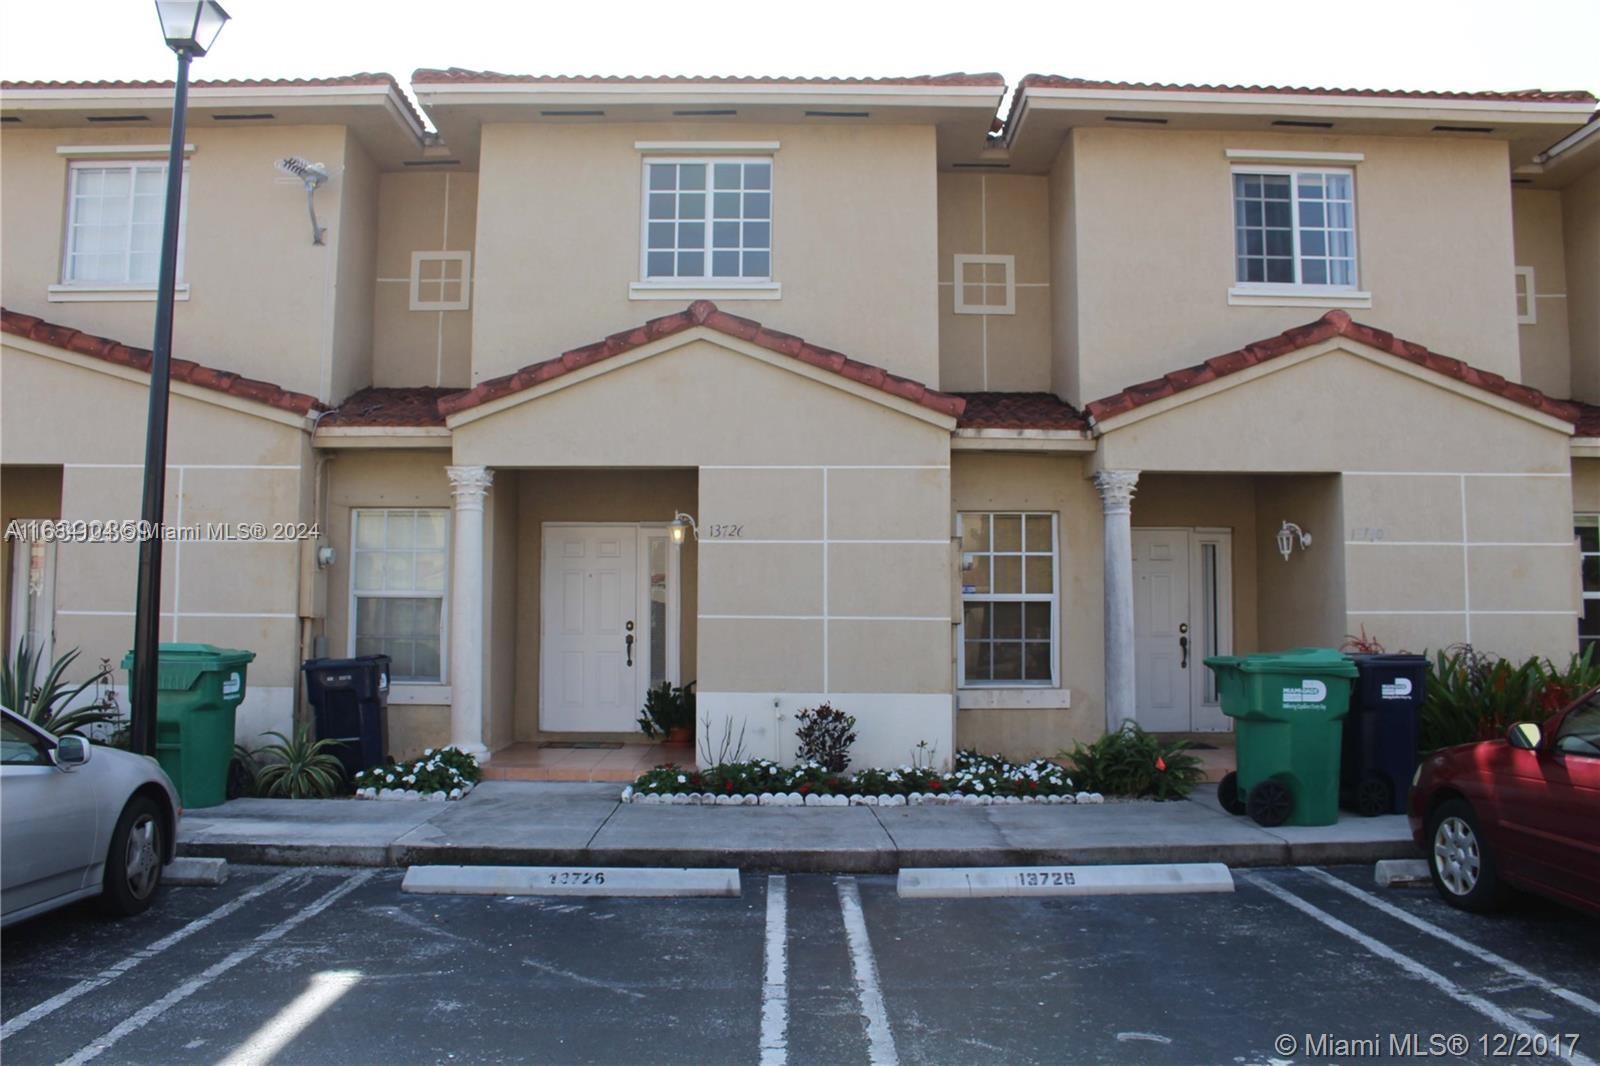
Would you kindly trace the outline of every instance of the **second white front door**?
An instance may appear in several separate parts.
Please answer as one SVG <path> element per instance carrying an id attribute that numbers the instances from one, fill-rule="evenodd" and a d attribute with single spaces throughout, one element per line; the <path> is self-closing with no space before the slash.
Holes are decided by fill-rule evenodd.
<path id="1" fill-rule="evenodd" d="M 1135 528 L 1132 532 L 1135 605 L 1136 717 L 1143 729 L 1156 732 L 1227 731 L 1232 722 L 1221 713 L 1214 679 L 1202 661 L 1207 655 L 1231 653 L 1231 534 L 1225 530 Z"/>
<path id="2" fill-rule="evenodd" d="M 545 731 L 596 732 L 635 732 L 649 669 L 642 629 L 647 620 L 637 617 L 639 529 L 633 526 L 585 526 L 545 525 L 543 539 L 540 726 Z"/>

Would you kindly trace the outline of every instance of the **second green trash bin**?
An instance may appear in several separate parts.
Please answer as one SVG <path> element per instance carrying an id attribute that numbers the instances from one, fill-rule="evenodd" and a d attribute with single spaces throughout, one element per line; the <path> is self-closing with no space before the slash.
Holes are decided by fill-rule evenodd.
<path id="1" fill-rule="evenodd" d="M 159 645 L 157 688 L 157 760 L 176 787 L 185 809 L 215 807 L 226 800 L 228 773 L 234 750 L 236 712 L 246 693 L 247 666 L 256 657 L 254 652 L 213 646 L 208 644 L 168 643 Z M 133 654 L 130 650 L 121 663 L 133 686 Z"/>
<path id="2" fill-rule="evenodd" d="M 1219 783 L 1219 799 L 1232 813 L 1248 813 L 1261 826 L 1334 824 L 1338 817 L 1341 723 L 1349 709 L 1351 685 L 1358 671 L 1349 659 L 1334 649 L 1301 648 L 1290 651 L 1241 657 L 1213 656 L 1203 661 L 1217 676 L 1222 711 L 1236 722 L 1237 770 Z"/>

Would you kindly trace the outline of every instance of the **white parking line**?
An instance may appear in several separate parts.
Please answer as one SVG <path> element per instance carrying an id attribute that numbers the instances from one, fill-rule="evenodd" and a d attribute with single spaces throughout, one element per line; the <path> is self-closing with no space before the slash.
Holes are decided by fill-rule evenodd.
<path id="1" fill-rule="evenodd" d="M 313 902 L 194 977 L 186 981 L 158 1000 L 135 1013 L 64 1061 L 61 1066 L 80 1066 L 108 1050 L 126 1036 L 142 1028 L 177 1004 L 190 997 L 227 971 L 252 957 L 271 943 L 318 914 L 374 876 L 374 870 L 364 870 L 349 877 Z"/>
<path id="2" fill-rule="evenodd" d="M 163 937 L 99 973 L 76 984 L 0 1025 L 0 1040 L 8 1038 L 86 994 L 105 985 L 140 964 L 237 911 L 258 897 L 304 875 L 301 871 L 288 871 L 252 888 L 238 897 Z"/>
<path id="3" fill-rule="evenodd" d="M 1256 874 L 1246 872 L 1239 875 L 1247 882 L 1311 917 L 1328 928 L 1354 941 L 1372 953 L 1391 962 L 1434 987 L 1452 999 L 1473 1009 L 1501 1027 L 1501 1032 L 1516 1032 L 1531 1040 L 1540 1040 L 1540 1034 L 1519 1018 L 1489 1001 L 1468 991 L 1438 972 L 1358 930 L 1279 885 Z M 1557 1047 L 1551 1046 L 1551 1054 L 1575 1066 L 1596 1066 L 1593 1060 L 1573 1049 L 1563 1055 Z"/>
<path id="4" fill-rule="evenodd" d="M 1543 991 L 1566 1001 L 1593 1015 L 1600 1017 L 1600 1003 L 1548 980 L 1507 959 L 1411 914 L 1399 907 L 1378 898 L 1320 869 L 1309 867 L 1298 867 L 1301 871 L 1313 875 L 1341 891 L 1420 931 L 1445 942 Z"/>
<path id="5" fill-rule="evenodd" d="M 245 1042 L 228 1055 L 218 1066 L 268 1066 L 281 1051 L 345 994 L 359 982 L 361 975 L 358 971 L 332 971 L 314 974 L 304 992 L 254 1032 Z"/>
<path id="6" fill-rule="evenodd" d="M 787 1059 L 788 996 L 787 979 L 787 909 L 786 876 L 773 874 L 767 881 L 766 936 L 760 1041 L 760 1066 L 785 1066 Z"/>
<path id="7" fill-rule="evenodd" d="M 851 957 L 851 963 L 859 1005 L 867 1023 L 869 1062 L 874 1066 L 897 1066 L 898 1058 L 895 1043 L 888 1021 L 856 879 L 846 876 L 835 880 Z"/>

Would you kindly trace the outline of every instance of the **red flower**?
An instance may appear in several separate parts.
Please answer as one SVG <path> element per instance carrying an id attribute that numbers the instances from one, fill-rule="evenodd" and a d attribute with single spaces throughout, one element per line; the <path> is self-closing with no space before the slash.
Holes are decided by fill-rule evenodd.
<path id="1" fill-rule="evenodd" d="M 1040 784 L 1035 780 L 1030 782 L 1030 786 L 1033 790 L 1037 790 Z"/>
<path id="2" fill-rule="evenodd" d="M 799 793 L 804 794 L 808 794 L 812 786 L 808 783 L 802 783 L 798 788 Z"/>
<path id="3" fill-rule="evenodd" d="M 936 790 L 942 787 L 942 781 L 937 778 L 933 778 L 928 781 L 927 786 L 928 788 Z"/>
<path id="4" fill-rule="evenodd" d="M 1158 771 L 1165 772 L 1167 768 L 1164 758 L 1158 755 L 1158 756 L 1155 762 L 1155 766 Z"/>
<path id="5" fill-rule="evenodd" d="M 735 784 L 731 781 L 725 782 L 725 791 L 732 792 Z"/>

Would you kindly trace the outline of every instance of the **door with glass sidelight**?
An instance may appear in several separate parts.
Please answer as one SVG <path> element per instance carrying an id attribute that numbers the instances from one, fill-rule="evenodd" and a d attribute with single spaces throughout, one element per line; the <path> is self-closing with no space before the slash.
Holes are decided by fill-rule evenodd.
<path id="1" fill-rule="evenodd" d="M 587 525 L 545 523 L 543 528 L 540 728 L 549 732 L 635 732 L 647 689 L 666 680 L 677 682 L 674 651 L 677 562 L 665 527 L 627 524 Z"/>
<path id="2" fill-rule="evenodd" d="M 1221 712 L 1214 675 L 1202 663 L 1206 656 L 1231 653 L 1231 535 L 1228 531 L 1135 528 L 1133 532 L 1134 606 L 1137 722 L 1147 730 L 1161 732 L 1227 731 L 1232 724 Z"/>

